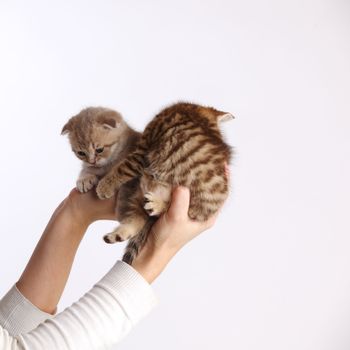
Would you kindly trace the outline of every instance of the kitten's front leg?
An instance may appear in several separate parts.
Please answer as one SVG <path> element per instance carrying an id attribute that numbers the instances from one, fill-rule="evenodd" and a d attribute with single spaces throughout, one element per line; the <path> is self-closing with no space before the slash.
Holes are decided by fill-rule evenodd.
<path id="1" fill-rule="evenodd" d="M 137 150 L 127 156 L 124 160 L 113 167 L 99 182 L 96 188 L 96 193 L 100 199 L 106 199 L 112 197 L 116 191 L 120 188 L 122 184 L 138 176 L 140 176 L 143 170 L 143 164 L 139 157 L 143 157 L 140 155 L 138 150 Z"/>
<path id="2" fill-rule="evenodd" d="M 96 192 L 99 198 L 102 199 L 106 199 L 111 198 L 120 187 L 123 184 L 118 181 L 118 176 L 112 171 L 111 171 L 106 175 L 99 181 L 97 186 L 96 188 Z"/>
<path id="3" fill-rule="evenodd" d="M 77 188 L 81 193 L 87 192 L 93 188 L 98 182 L 98 177 L 94 174 L 88 173 L 84 171 L 82 171 L 76 183 Z"/>

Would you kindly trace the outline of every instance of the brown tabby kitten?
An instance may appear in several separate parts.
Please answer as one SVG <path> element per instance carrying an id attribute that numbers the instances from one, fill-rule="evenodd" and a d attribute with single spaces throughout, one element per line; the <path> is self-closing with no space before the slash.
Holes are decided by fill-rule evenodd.
<path id="1" fill-rule="evenodd" d="M 109 198 L 126 182 L 132 179 L 139 179 L 139 186 L 141 190 L 129 195 L 129 207 L 125 214 L 120 226 L 113 232 L 105 236 L 105 240 L 110 243 L 130 239 L 123 258 L 124 262 L 131 263 L 147 239 L 147 235 L 155 217 L 167 210 L 170 200 L 172 187 L 180 185 L 189 187 L 191 194 L 189 213 L 189 217 L 203 222 L 216 213 L 228 195 L 228 181 L 225 175 L 225 163 L 229 163 L 231 156 L 231 149 L 223 140 L 219 127 L 219 122 L 229 120 L 233 118 L 231 114 L 219 111 L 213 108 L 187 103 L 177 103 L 161 111 L 147 126 L 137 144 L 136 149 L 132 152 L 121 162 L 115 165 L 99 182 L 96 189 L 99 199 Z M 143 209 L 140 204 L 140 200 L 143 195 L 145 202 Z M 149 218 L 145 214 L 145 210 L 149 214 Z"/>
<path id="2" fill-rule="evenodd" d="M 73 151 L 76 155 L 83 163 L 81 172 L 77 181 L 77 187 L 80 192 L 87 192 L 115 165 L 126 157 L 131 152 L 135 150 L 137 141 L 141 138 L 141 134 L 130 128 L 119 113 L 110 109 L 99 107 L 90 107 L 83 110 L 78 114 L 70 119 L 65 125 L 62 130 L 62 134 L 68 134 L 69 140 Z M 136 193 L 140 191 L 137 179 L 124 184 L 118 194 L 117 206 L 116 210 L 120 219 L 123 219 L 123 214 L 129 210 L 128 202 L 128 198 L 131 194 L 135 197 Z M 140 192 L 140 201 L 142 201 L 142 195 Z"/>

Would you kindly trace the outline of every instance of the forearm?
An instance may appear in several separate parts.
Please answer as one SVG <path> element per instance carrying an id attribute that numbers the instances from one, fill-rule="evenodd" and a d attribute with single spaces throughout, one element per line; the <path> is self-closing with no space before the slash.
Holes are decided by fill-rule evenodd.
<path id="1" fill-rule="evenodd" d="M 17 287 L 22 294 L 33 304 L 40 309 L 48 313 L 54 313 L 64 289 L 71 269 L 76 252 L 87 228 L 88 224 L 85 222 L 73 217 L 71 212 L 67 210 L 65 201 L 56 210 L 48 224 L 29 261 L 22 275 L 17 283 Z"/>

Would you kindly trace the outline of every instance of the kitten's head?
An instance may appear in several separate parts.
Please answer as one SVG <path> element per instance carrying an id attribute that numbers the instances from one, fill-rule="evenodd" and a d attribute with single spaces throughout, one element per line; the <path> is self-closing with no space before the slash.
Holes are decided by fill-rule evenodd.
<path id="1" fill-rule="evenodd" d="M 100 107 L 90 107 L 83 110 L 78 114 L 69 119 L 63 128 L 61 134 L 68 134 L 69 139 L 72 149 L 76 156 L 88 166 L 93 167 L 102 167 L 110 161 L 119 143 L 124 141 L 125 133 L 127 126 L 120 114 L 113 110 Z"/>

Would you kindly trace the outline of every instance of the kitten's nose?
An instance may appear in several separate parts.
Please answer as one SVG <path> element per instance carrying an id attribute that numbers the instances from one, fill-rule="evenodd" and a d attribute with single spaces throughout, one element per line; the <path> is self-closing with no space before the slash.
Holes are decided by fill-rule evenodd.
<path id="1" fill-rule="evenodd" d="M 95 164 L 96 163 L 96 159 L 92 160 L 89 160 L 90 165 L 91 164 Z"/>

